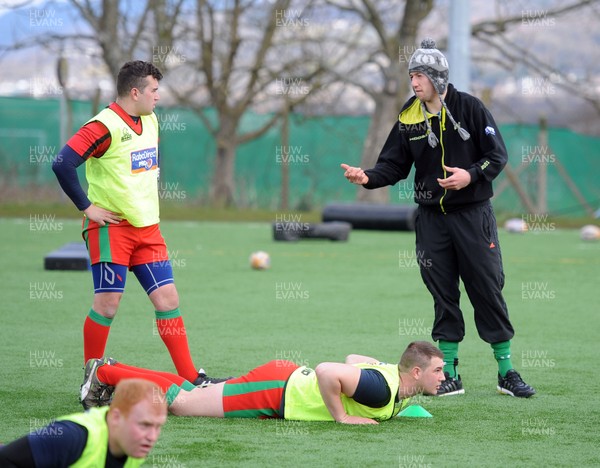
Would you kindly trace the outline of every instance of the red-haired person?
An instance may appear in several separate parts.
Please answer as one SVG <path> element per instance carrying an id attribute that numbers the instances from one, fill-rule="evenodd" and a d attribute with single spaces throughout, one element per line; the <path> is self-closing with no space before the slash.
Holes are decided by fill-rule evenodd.
<path id="1" fill-rule="evenodd" d="M 0 449 L 0 465 L 4 468 L 66 467 L 72 465 L 103 468 L 107 466 L 128 468 L 141 466 L 158 439 L 162 428 L 167 418 L 167 407 L 164 395 L 160 388 L 154 383 L 145 379 L 124 379 L 115 387 L 111 405 L 103 407 L 92 408 L 85 412 L 58 418 L 49 424 L 5 446 Z"/>

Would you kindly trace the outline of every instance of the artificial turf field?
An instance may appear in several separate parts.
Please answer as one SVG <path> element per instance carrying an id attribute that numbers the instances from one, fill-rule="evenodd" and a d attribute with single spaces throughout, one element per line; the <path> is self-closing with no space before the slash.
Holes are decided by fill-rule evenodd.
<path id="1" fill-rule="evenodd" d="M 499 232 L 506 276 L 505 295 L 516 332 L 512 348 L 514 365 L 539 393 L 526 401 L 496 394 L 496 365 L 490 347 L 479 339 L 473 325 L 472 308 L 463 292 L 467 335 L 460 348 L 460 371 L 467 394 L 446 398 L 418 397 L 414 400 L 435 416 L 428 419 L 397 418 L 374 426 L 349 426 L 336 423 L 170 417 L 157 445 L 147 460 L 147 466 L 161 467 L 232 466 L 390 466 L 409 467 L 466 466 L 597 466 L 600 407 L 598 394 L 600 243 L 583 243 L 575 230 L 559 230 L 550 225 L 522 235 Z M 348 242 L 306 240 L 295 243 L 273 242 L 269 223 L 224 223 L 162 222 L 162 229 L 170 252 L 192 353 L 197 364 L 216 376 L 238 375 L 269 360 L 283 358 L 313 367 L 321 361 L 342 361 L 347 354 L 360 353 L 395 363 L 410 340 L 431 340 L 432 300 L 421 281 L 414 253 L 414 233 L 353 231 Z M 0 219 L 2 311 L 0 349 L 0 442 L 6 443 L 62 415 L 81 410 L 77 397 L 82 378 L 82 325 L 93 298 L 90 272 L 44 271 L 43 256 L 65 243 L 79 240 L 79 222 L 71 220 L 32 224 L 30 219 Z M 173 371 L 173 364 L 155 328 L 153 308 L 132 273 L 111 332 L 106 353 L 128 364 Z M 273 267 L 266 271 L 252 271 L 247 264 L 250 252 L 263 249 L 270 253 Z"/>

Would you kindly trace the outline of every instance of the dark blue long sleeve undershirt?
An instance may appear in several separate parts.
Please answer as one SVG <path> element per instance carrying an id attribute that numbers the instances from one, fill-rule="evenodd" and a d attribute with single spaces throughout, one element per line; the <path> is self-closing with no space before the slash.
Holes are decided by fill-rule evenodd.
<path id="1" fill-rule="evenodd" d="M 65 145 L 54 160 L 52 165 L 52 169 L 56 176 L 62 189 L 81 212 L 86 209 L 92 204 L 88 198 L 80 183 L 76 169 L 86 161 L 70 147 Z"/>

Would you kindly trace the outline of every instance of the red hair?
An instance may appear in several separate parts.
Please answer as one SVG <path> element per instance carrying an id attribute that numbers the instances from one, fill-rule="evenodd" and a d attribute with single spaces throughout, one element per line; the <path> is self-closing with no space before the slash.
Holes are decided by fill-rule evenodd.
<path id="1" fill-rule="evenodd" d="M 167 406 L 165 395 L 158 385 L 153 382 L 142 379 L 136 378 L 134 379 L 125 379 L 119 382 L 115 389 L 109 412 L 113 409 L 118 409 L 123 415 L 127 416 L 133 406 L 140 402 L 145 400 L 150 401 L 157 410 L 162 409 L 166 412 Z"/>

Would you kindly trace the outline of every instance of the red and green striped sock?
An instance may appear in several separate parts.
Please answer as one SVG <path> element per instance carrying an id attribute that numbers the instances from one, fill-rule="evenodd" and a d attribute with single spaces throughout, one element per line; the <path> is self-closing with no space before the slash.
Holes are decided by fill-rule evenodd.
<path id="1" fill-rule="evenodd" d="M 178 308 L 173 310 L 164 312 L 156 311 L 156 321 L 158 332 L 167 348 L 170 354 L 178 374 L 192 383 L 197 377 L 198 372 L 191 357 L 185 326 Z"/>
<path id="2" fill-rule="evenodd" d="M 190 382 L 186 380 L 182 377 L 174 373 L 158 371 L 149 369 L 132 366 L 118 362 L 112 366 L 125 371 L 135 372 L 140 374 L 144 374 L 162 377 L 166 379 L 175 384 L 183 389 L 188 391 L 192 390 L 197 387 Z"/>
<path id="3" fill-rule="evenodd" d="M 84 352 L 84 364 L 90 359 L 94 358 L 98 359 L 103 357 L 111 326 L 113 319 L 105 317 L 91 309 L 85 320 L 83 330 Z"/>
<path id="4" fill-rule="evenodd" d="M 115 386 L 122 380 L 132 378 L 137 378 L 147 380 L 153 382 L 158 385 L 165 394 L 167 404 L 170 405 L 175 399 L 181 390 L 185 387 L 195 388 L 192 384 L 186 381 L 179 376 L 170 373 L 154 371 L 147 369 L 133 367 L 118 363 L 111 365 L 103 365 L 98 368 L 97 372 L 97 376 L 100 381 L 111 386 Z M 178 382 L 183 384 L 179 386 Z"/>

